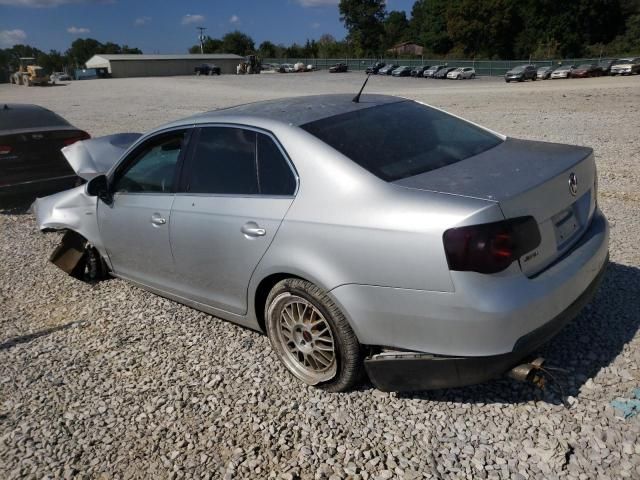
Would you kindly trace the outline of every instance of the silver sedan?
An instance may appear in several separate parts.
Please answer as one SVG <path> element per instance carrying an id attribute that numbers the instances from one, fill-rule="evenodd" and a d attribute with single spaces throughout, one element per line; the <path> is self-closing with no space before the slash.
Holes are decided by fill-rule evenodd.
<path id="1" fill-rule="evenodd" d="M 597 176 L 592 149 L 509 138 L 418 102 L 390 96 L 363 95 L 358 102 L 345 95 L 326 95 L 261 102 L 205 113 L 169 124 L 146 134 L 121 134 L 80 142 L 62 150 L 77 173 L 87 184 L 37 201 L 34 207 L 40 229 L 66 232 L 51 260 L 68 273 L 92 281 L 108 275 L 120 277 L 150 291 L 230 321 L 267 333 L 275 353 L 287 369 L 301 381 L 333 392 L 352 388 L 366 372 L 378 389 L 411 390 L 460 386 L 496 378 L 518 365 L 578 314 L 596 290 L 608 259 L 608 223 L 597 207 Z"/>

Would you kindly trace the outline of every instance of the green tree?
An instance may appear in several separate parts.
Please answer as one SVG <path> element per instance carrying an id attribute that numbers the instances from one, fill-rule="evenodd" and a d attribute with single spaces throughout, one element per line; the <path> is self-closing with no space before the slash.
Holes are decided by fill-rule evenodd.
<path id="1" fill-rule="evenodd" d="M 408 39 L 410 33 L 408 20 L 404 11 L 390 11 L 384 20 L 383 24 L 384 30 L 382 43 L 385 50 L 389 49 L 398 43 Z"/>
<path id="2" fill-rule="evenodd" d="M 94 55 L 100 52 L 103 45 L 97 40 L 90 38 L 82 39 L 80 38 L 73 41 L 70 48 L 67 50 L 66 54 L 71 64 L 78 66 L 84 65 L 88 59 L 89 59 Z"/>
<path id="3" fill-rule="evenodd" d="M 216 53 L 220 53 L 222 50 L 222 40 L 206 36 L 203 42 L 203 53 L 207 54 Z M 201 52 L 199 43 L 189 48 L 189 53 L 196 54 L 200 54 Z"/>
<path id="4" fill-rule="evenodd" d="M 259 54 L 262 58 L 276 58 L 278 55 L 278 47 L 273 43 L 269 41 L 263 41 L 258 48 Z"/>
<path id="5" fill-rule="evenodd" d="M 355 46 L 355 55 L 375 55 L 381 52 L 381 39 L 384 33 L 384 28 L 383 23 L 386 11 L 385 6 L 385 0 L 340 0 L 339 7 L 341 21 L 343 22 L 348 32 L 348 40 Z"/>
<path id="6" fill-rule="evenodd" d="M 225 53 L 231 53 L 243 56 L 250 54 L 255 50 L 254 41 L 247 35 L 237 30 L 232 32 L 225 34 L 222 39 L 221 51 Z"/>
<path id="7" fill-rule="evenodd" d="M 412 10 L 412 18 L 410 24 L 410 29 L 415 40 L 424 47 L 427 51 L 439 55 L 447 54 L 453 46 L 453 42 L 449 35 L 447 28 L 447 7 L 451 0 L 417 0 L 414 4 Z"/>

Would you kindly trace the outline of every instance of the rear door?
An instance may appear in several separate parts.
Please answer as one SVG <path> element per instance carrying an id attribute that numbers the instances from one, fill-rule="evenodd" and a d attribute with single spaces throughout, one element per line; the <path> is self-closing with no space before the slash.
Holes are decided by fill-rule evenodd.
<path id="1" fill-rule="evenodd" d="M 204 127 L 199 131 L 183 177 L 183 189 L 176 197 L 171 214 L 171 244 L 175 261 L 176 281 L 184 297 L 230 312 L 241 314 L 247 311 L 247 288 L 253 271 L 271 243 L 294 197 L 297 186 L 297 178 L 291 164 L 282 149 L 270 134 L 242 127 L 220 125 Z"/>
<path id="2" fill-rule="evenodd" d="M 189 129 L 178 129 L 159 134 L 145 141 L 123 160 L 116 169 L 111 180 L 113 199 L 111 205 L 98 200 L 98 222 L 101 236 L 115 273 L 150 286 L 171 291 L 174 271 L 169 238 L 169 228 L 171 209 L 175 196 L 175 186 L 179 177 L 179 169 L 189 135 Z"/>

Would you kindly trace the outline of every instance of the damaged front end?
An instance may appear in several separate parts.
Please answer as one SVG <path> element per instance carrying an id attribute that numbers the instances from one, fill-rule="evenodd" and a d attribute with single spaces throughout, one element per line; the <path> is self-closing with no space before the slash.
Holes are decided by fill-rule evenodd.
<path id="1" fill-rule="evenodd" d="M 36 199 L 32 207 L 38 228 L 43 232 L 54 231 L 65 231 L 61 242 L 49 258 L 53 263 L 67 273 L 77 278 L 95 280 L 105 276 L 109 268 L 107 255 L 99 234 L 97 219 L 97 197 L 88 195 L 85 184 L 77 187 L 45 197 Z M 97 138 L 76 143 L 61 150 L 65 157 L 78 176 L 87 181 L 98 175 L 107 173 L 117 162 L 126 151 L 141 135 L 136 133 L 126 133 Z"/>

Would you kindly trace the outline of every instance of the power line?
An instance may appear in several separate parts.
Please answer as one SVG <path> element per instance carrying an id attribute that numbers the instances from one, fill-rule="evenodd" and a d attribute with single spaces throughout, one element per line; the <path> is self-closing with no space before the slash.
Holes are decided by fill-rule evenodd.
<path id="1" fill-rule="evenodd" d="M 204 27 L 196 27 L 196 29 L 200 31 L 199 32 L 198 38 L 200 43 L 200 47 L 201 53 L 202 55 L 204 52 L 204 38 L 205 40 L 204 31 L 208 28 Z"/>

